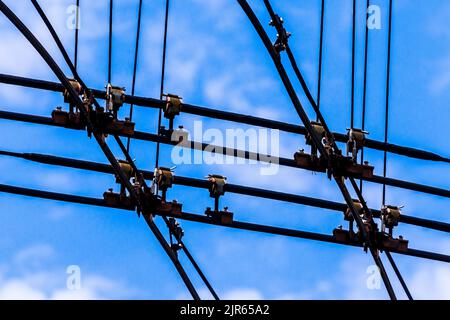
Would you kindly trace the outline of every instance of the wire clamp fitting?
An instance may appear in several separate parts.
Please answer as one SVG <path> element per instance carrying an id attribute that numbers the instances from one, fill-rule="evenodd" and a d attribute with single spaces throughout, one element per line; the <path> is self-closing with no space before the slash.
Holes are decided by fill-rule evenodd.
<path id="1" fill-rule="evenodd" d="M 166 196 L 167 190 L 173 186 L 174 176 L 173 168 L 159 167 L 160 168 L 155 168 L 154 174 L 154 178 L 152 186 L 153 194 L 157 195 L 161 190 L 162 192 L 162 199 L 164 203 L 166 200 Z"/>
<path id="2" fill-rule="evenodd" d="M 70 112 L 71 113 L 75 112 L 74 111 L 75 104 L 74 104 L 72 99 L 67 89 L 65 88 L 63 92 L 64 102 L 69 104 Z M 77 80 L 73 79 L 68 79 L 68 81 L 71 87 L 74 89 L 78 96 L 80 96 L 81 95 L 83 90 L 81 85 Z"/>
<path id="3" fill-rule="evenodd" d="M 311 122 L 311 126 L 315 135 L 320 138 L 321 143 L 325 144 L 326 142 L 326 132 L 322 124 L 318 122 L 312 121 Z M 307 133 L 305 136 L 306 144 L 311 146 L 311 156 L 315 159 L 319 158 L 318 157 L 318 152 L 317 148 L 314 144 L 314 140 L 310 133 Z"/>
<path id="4" fill-rule="evenodd" d="M 366 136 L 370 133 L 361 129 L 349 128 L 347 128 L 348 134 L 347 133 L 348 140 L 346 146 L 346 151 L 347 157 L 350 153 L 354 163 L 357 163 L 357 160 L 358 152 L 363 149 L 365 142 Z"/>
<path id="5" fill-rule="evenodd" d="M 165 94 L 163 95 L 166 99 L 166 102 L 163 108 L 164 117 L 169 120 L 169 130 L 171 131 L 173 130 L 174 120 L 175 116 L 179 115 L 181 111 L 182 105 L 182 97 L 179 96 L 174 94 Z"/>
<path id="6" fill-rule="evenodd" d="M 381 209 L 382 229 L 383 232 L 385 232 L 386 228 L 389 230 L 389 234 L 392 235 L 394 227 L 398 226 L 401 216 L 401 210 L 403 206 L 384 205 Z"/>
<path id="7" fill-rule="evenodd" d="M 225 188 L 227 178 L 223 176 L 219 175 L 211 174 L 207 176 L 207 178 L 210 183 L 209 187 L 210 197 L 214 198 L 215 200 L 214 210 L 217 211 L 219 210 L 219 198 L 225 194 L 224 186 Z"/>
<path id="8" fill-rule="evenodd" d="M 114 86 L 109 83 L 109 84 L 106 85 L 106 109 L 108 113 L 112 113 L 115 119 L 116 117 L 117 119 L 117 114 L 118 110 L 122 107 L 125 101 L 125 92 L 127 90 L 123 87 Z"/>
<path id="9" fill-rule="evenodd" d="M 213 210 L 209 207 L 205 210 L 205 215 L 211 218 L 217 223 L 224 225 L 231 225 L 233 222 L 233 218 L 234 214 L 228 210 L 228 207 L 223 207 L 225 208 L 221 211 L 217 210 Z"/>
<path id="10" fill-rule="evenodd" d="M 286 31 L 286 30 L 283 25 L 284 24 L 284 20 L 279 15 L 275 14 L 275 19 L 270 21 L 268 25 L 275 27 L 278 32 L 277 35 L 277 39 L 273 46 L 275 50 L 278 54 L 286 49 L 289 37 L 291 36 L 291 33 Z"/>
<path id="11" fill-rule="evenodd" d="M 182 239 L 184 235 L 184 231 L 180 225 L 180 224 L 175 218 L 171 217 L 168 219 L 169 225 L 170 241 L 171 249 L 172 249 L 174 253 L 176 253 L 181 249 L 183 248 L 182 243 Z M 173 239 L 174 238 L 178 242 L 174 243 Z"/>

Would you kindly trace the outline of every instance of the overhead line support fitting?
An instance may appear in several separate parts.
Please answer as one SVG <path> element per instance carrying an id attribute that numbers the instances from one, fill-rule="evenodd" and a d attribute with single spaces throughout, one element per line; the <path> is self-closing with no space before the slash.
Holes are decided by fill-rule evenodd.
<path id="1" fill-rule="evenodd" d="M 275 50 L 278 54 L 286 49 L 289 37 L 291 36 L 291 33 L 286 31 L 286 30 L 283 25 L 284 24 L 284 20 L 279 15 L 275 14 L 275 19 L 271 20 L 268 25 L 275 27 L 278 33 L 277 34 L 277 39 L 273 45 L 273 46 Z"/>

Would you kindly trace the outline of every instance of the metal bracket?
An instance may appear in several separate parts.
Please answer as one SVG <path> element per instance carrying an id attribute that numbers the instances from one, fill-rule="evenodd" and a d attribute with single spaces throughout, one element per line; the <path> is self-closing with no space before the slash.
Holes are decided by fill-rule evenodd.
<path id="1" fill-rule="evenodd" d="M 172 94 L 165 94 L 162 96 L 166 97 L 166 103 L 163 109 L 165 119 L 169 119 L 169 130 L 171 131 L 173 130 L 174 120 L 175 116 L 179 115 L 181 111 L 182 105 L 182 99 L 180 96 Z"/>
<path id="2" fill-rule="evenodd" d="M 233 222 L 233 218 L 234 214 L 232 212 L 228 211 L 228 207 L 225 207 L 223 211 L 216 210 L 212 210 L 210 209 L 212 208 L 208 207 L 205 212 L 206 215 L 211 218 L 215 221 L 221 224 L 227 225 L 231 225 Z"/>
<path id="3" fill-rule="evenodd" d="M 181 227 L 179 222 L 175 219 L 175 218 L 171 217 L 167 220 L 169 221 L 169 225 L 170 239 L 171 248 L 176 254 L 182 247 L 181 240 L 184 235 L 184 231 Z M 178 243 L 173 243 L 173 236 L 177 242 Z"/>
<path id="4" fill-rule="evenodd" d="M 155 169 L 154 174 L 154 185 L 153 183 L 154 190 L 154 194 L 157 194 L 160 189 L 162 192 L 162 200 L 165 201 L 166 199 L 166 194 L 168 189 L 172 187 L 174 178 L 174 174 L 171 168 L 161 167 Z"/>
<path id="5" fill-rule="evenodd" d="M 321 123 L 313 121 L 311 121 L 311 125 L 315 134 L 322 140 L 326 138 L 326 132 Z M 311 156 L 314 158 L 318 158 L 318 152 L 317 148 L 314 144 L 312 136 L 308 133 L 305 136 L 306 144 L 311 146 Z"/>
<path id="6" fill-rule="evenodd" d="M 389 205 L 386 205 L 381 208 L 382 229 L 383 233 L 387 227 L 389 229 L 389 233 L 391 236 L 394 228 L 394 227 L 398 226 L 401 216 L 401 211 L 402 207 Z"/>
<path id="7" fill-rule="evenodd" d="M 346 151 L 347 157 L 350 153 L 351 155 L 352 159 L 356 164 L 357 160 L 357 156 L 359 151 L 363 149 L 365 142 L 366 136 L 370 133 L 361 129 L 349 128 L 347 128 L 348 134 L 347 133 L 348 139 L 346 146 Z"/>
<path id="8" fill-rule="evenodd" d="M 133 209 L 134 211 L 135 205 L 133 201 L 130 197 L 129 197 L 121 193 L 114 193 L 112 188 L 105 192 L 104 191 L 103 197 L 107 205 L 111 206 L 112 207 L 117 207 L 127 209 Z"/>
<path id="9" fill-rule="evenodd" d="M 275 50 L 278 54 L 286 49 L 287 44 L 288 40 L 291 35 L 291 33 L 286 31 L 286 30 L 283 25 L 284 24 L 284 20 L 279 15 L 275 14 L 275 19 L 270 21 L 268 25 L 275 27 L 280 33 L 277 34 L 277 39 L 273 46 Z"/>
<path id="10" fill-rule="evenodd" d="M 119 109 L 123 106 L 125 99 L 125 88 L 123 87 L 114 86 L 109 83 L 105 88 L 106 88 L 106 110 L 111 113 L 113 113 L 115 118 L 117 118 L 117 113 Z"/>

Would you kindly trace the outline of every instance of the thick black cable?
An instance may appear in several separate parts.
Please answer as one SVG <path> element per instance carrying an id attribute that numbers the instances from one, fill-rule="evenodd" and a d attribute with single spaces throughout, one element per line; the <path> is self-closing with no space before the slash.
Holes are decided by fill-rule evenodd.
<path id="1" fill-rule="evenodd" d="M 113 167 L 116 173 L 129 192 L 132 197 L 136 202 L 139 212 L 144 211 L 149 205 L 143 206 L 135 189 L 131 184 L 104 139 L 103 134 L 99 133 L 93 126 L 86 114 L 86 109 L 77 93 L 71 85 L 62 71 L 47 51 L 32 33 L 12 11 L 0 0 L 0 9 L 5 15 L 16 27 L 37 51 L 52 70 L 64 86 L 71 98 L 76 104 L 81 113 L 87 120 L 87 127 L 93 134 L 97 142 Z M 162 235 L 150 215 L 143 214 L 145 221 L 172 262 L 193 298 L 197 300 L 200 298 L 188 276 L 182 266 Z M 78 75 L 64 47 L 49 20 L 36 0 L 31 1 L 46 25 L 64 57 L 66 62 L 85 91 L 89 91 Z M 94 104 L 98 105 L 94 97 L 93 99 Z"/>
<path id="2" fill-rule="evenodd" d="M 324 27 L 325 5 L 325 0 L 322 0 L 321 3 L 320 33 L 319 48 L 319 52 L 318 73 L 318 78 L 317 99 L 317 106 L 320 110 L 321 95 L 322 83 L 322 77 L 323 55 L 323 51 L 324 31 Z M 317 117 L 316 120 L 318 120 Z"/>
<path id="3" fill-rule="evenodd" d="M 226 147 L 212 145 L 208 143 L 202 143 L 191 141 L 186 141 L 185 148 L 229 156 L 237 157 L 245 159 L 256 159 L 261 162 L 266 163 L 273 163 L 277 161 L 279 165 L 294 168 L 298 168 L 315 171 L 309 167 L 299 166 L 293 159 L 273 157 L 267 155 Z M 450 198 L 450 190 L 409 182 L 401 180 L 374 175 L 372 178 L 362 178 L 365 181 L 381 184 L 385 184 L 390 186 Z M 81 130 L 73 127 L 69 128 L 54 122 L 51 117 L 38 116 L 0 110 L 0 119 L 4 119 L 49 126 L 59 127 L 74 130 Z M 165 137 L 150 133 L 138 131 L 134 131 L 130 138 L 143 141 L 173 145 L 179 144 Z M 131 136 L 111 131 L 106 130 L 109 134 L 127 137 Z"/>
<path id="4" fill-rule="evenodd" d="M 80 8 L 80 0 L 76 0 L 76 15 L 75 36 L 74 55 L 74 65 L 75 69 L 77 69 L 78 63 L 78 51 L 79 33 L 79 29 L 80 25 L 79 22 L 80 16 L 79 18 Z"/>
<path id="5" fill-rule="evenodd" d="M 362 117 L 361 121 L 362 125 L 361 129 L 365 132 L 366 120 L 367 96 L 367 83 L 368 61 L 368 57 L 369 35 L 369 31 L 367 23 L 368 22 L 369 14 L 368 10 L 370 6 L 370 0 L 367 0 L 365 11 L 365 18 L 364 22 L 365 34 L 364 62 L 363 81 L 363 89 L 362 112 Z M 361 153 L 361 164 L 365 163 L 364 162 L 364 148 L 362 148 Z M 363 181 L 361 178 L 360 183 L 360 189 L 362 192 L 363 186 Z"/>
<path id="6" fill-rule="evenodd" d="M 164 29 L 163 41 L 162 60 L 161 70 L 160 91 L 160 100 L 162 100 L 164 92 L 165 70 L 166 59 L 167 43 L 168 25 L 169 13 L 169 9 L 170 1 L 166 0 L 165 12 Z M 157 142 L 156 147 L 156 151 L 155 168 L 159 167 L 160 144 L 161 143 Z M 159 109 L 158 120 L 158 125 L 157 129 L 159 134 L 162 121 L 162 109 Z"/>
<path id="7" fill-rule="evenodd" d="M 354 129 L 354 124 L 355 102 L 355 69 L 356 47 L 356 0 L 353 0 L 352 22 L 352 59 L 351 84 L 351 97 L 350 124 L 350 128 Z"/>
<path id="8" fill-rule="evenodd" d="M 280 201 L 331 210 L 340 212 L 344 212 L 347 208 L 346 204 L 315 198 L 269 190 L 227 183 L 224 187 L 225 192 Z M 61 166 L 65 167 L 92 171 L 109 174 L 114 174 L 114 169 L 110 166 L 102 163 L 66 158 L 43 154 L 33 153 L 22 153 L 0 150 L 0 155 L 13 157 L 44 164 Z M 403 223 L 450 233 L 450 224 L 443 222 L 425 219 L 402 214 L 399 221 Z M 174 184 L 183 186 L 206 189 L 210 187 L 209 181 L 176 175 L 174 178 Z M 141 171 L 144 179 L 153 180 L 154 176 L 153 171 L 145 171 Z M 371 209 L 374 217 L 381 218 L 381 210 Z"/>
<path id="9" fill-rule="evenodd" d="M 196 222 L 224 227 L 264 233 L 311 240 L 356 247 L 362 247 L 360 243 L 353 242 L 347 243 L 343 243 L 337 240 L 334 236 L 298 230 L 289 229 L 271 226 L 256 224 L 246 222 L 234 221 L 230 224 L 222 224 L 220 221 L 212 219 L 204 215 L 200 215 L 183 212 L 181 216 L 181 220 Z M 132 211 L 133 209 L 108 204 L 102 199 L 79 196 L 52 192 L 32 189 L 0 184 L 0 192 L 52 200 L 103 207 Z M 401 251 L 391 250 L 389 251 L 408 256 L 450 263 L 450 256 L 448 255 L 425 251 L 414 249 L 407 249 L 407 251 Z M 177 217 L 167 212 L 166 217 Z"/>
<path id="10" fill-rule="evenodd" d="M 383 142 L 388 143 L 389 114 L 390 90 L 390 80 L 391 58 L 391 50 L 392 28 L 392 0 L 388 0 L 389 2 L 389 8 L 388 43 L 387 63 L 386 82 L 386 92 L 385 115 L 384 141 Z M 386 177 L 387 167 L 387 153 L 385 150 L 383 161 L 383 177 Z M 387 185 L 383 184 L 382 199 L 382 204 L 385 205 L 386 197 L 386 186 Z"/>
<path id="11" fill-rule="evenodd" d="M 409 300 L 413 300 L 413 298 L 407 286 L 405 281 L 398 268 L 390 252 L 386 251 L 385 253 L 394 270 L 394 271 L 398 278 Z"/>
<path id="12" fill-rule="evenodd" d="M 308 132 L 304 126 L 266 119 L 217 109 L 213 109 L 187 103 L 183 103 L 183 112 L 189 114 L 195 115 L 244 124 L 262 127 L 270 129 L 275 129 L 289 133 L 305 135 Z M 398 145 L 375 140 L 367 138 L 365 141 L 365 147 L 381 151 L 386 151 L 392 153 L 417 159 L 450 163 L 450 159 L 428 151 Z M 16 76 L 4 74 L 0 74 L 0 82 L 12 85 L 18 85 L 31 88 L 61 92 L 64 92 L 64 87 L 59 83 Z M 125 95 L 125 100 L 129 103 L 139 107 L 163 108 L 166 102 L 163 100 L 139 96 Z M 347 142 L 348 139 L 347 134 L 334 132 L 333 134 L 337 142 Z M 92 93 L 96 99 L 105 99 L 105 90 L 91 89 Z"/>
<path id="13" fill-rule="evenodd" d="M 142 5 L 143 1 L 139 0 L 138 16 L 137 25 L 136 37 L 135 46 L 134 60 L 133 69 L 132 86 L 131 91 L 131 95 L 134 96 L 135 92 L 136 83 L 137 67 L 138 61 L 139 43 L 140 37 L 141 23 L 142 9 Z M 132 121 L 133 115 L 133 109 L 134 105 L 130 103 L 130 108 L 129 117 L 130 121 Z M 127 141 L 127 147 L 126 149 L 128 153 L 130 150 L 130 144 L 131 140 L 128 136 Z"/>
<path id="14" fill-rule="evenodd" d="M 109 9 L 109 31 L 108 50 L 108 76 L 107 74 L 109 84 L 111 83 L 112 71 L 112 49 L 113 29 L 113 0 L 110 0 Z"/>

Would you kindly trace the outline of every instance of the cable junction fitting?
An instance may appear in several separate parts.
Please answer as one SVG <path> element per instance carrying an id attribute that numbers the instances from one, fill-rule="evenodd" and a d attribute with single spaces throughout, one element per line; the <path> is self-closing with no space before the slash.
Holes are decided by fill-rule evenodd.
<path id="1" fill-rule="evenodd" d="M 366 136 L 370 133 L 361 129 L 349 128 L 347 128 L 348 133 L 347 134 L 348 140 L 346 144 L 346 153 L 348 157 L 350 153 L 354 163 L 357 163 L 357 160 L 358 152 L 364 148 L 366 137 Z"/>
<path id="2" fill-rule="evenodd" d="M 273 45 L 273 46 L 275 50 L 278 54 L 283 51 L 286 50 L 286 46 L 289 38 L 291 35 L 291 33 L 286 31 L 286 30 L 283 25 L 284 24 L 284 20 L 279 15 L 275 15 L 275 18 L 269 22 L 269 25 L 275 27 L 278 32 L 277 35 L 277 39 Z"/>
<path id="3" fill-rule="evenodd" d="M 233 220 L 233 213 L 229 211 L 227 206 L 222 210 L 219 209 L 219 198 L 225 194 L 225 187 L 227 178 L 220 175 L 211 174 L 207 176 L 207 178 L 210 184 L 208 188 L 211 198 L 214 198 L 214 211 L 209 206 L 204 213 L 209 217 L 218 222 L 222 224 L 232 224 Z"/>
<path id="4" fill-rule="evenodd" d="M 163 192 L 161 197 L 163 202 L 166 202 L 166 198 L 167 190 L 173 186 L 174 176 L 174 171 L 173 173 L 174 168 L 158 167 L 159 168 L 155 168 L 154 175 L 153 183 L 151 188 L 154 195 L 158 195 L 159 191 Z"/>
<path id="5" fill-rule="evenodd" d="M 184 235 L 184 231 L 180 225 L 180 224 L 175 218 L 171 217 L 168 220 L 169 224 L 170 242 L 171 249 L 177 254 L 179 250 L 183 249 L 182 239 Z M 174 240 L 175 237 L 176 243 L 172 240 Z"/>
<path id="6" fill-rule="evenodd" d="M 179 96 L 174 94 L 163 94 L 163 98 L 164 96 L 166 98 L 166 102 L 163 108 L 163 113 L 165 118 L 170 120 L 169 121 L 169 131 L 172 132 L 173 130 L 174 122 L 174 118 L 178 115 L 180 114 L 182 107 L 182 97 Z"/>
<path id="7" fill-rule="evenodd" d="M 113 85 L 109 83 L 105 86 L 106 90 L 106 98 L 105 96 L 106 104 L 106 108 L 107 112 L 111 113 L 116 120 L 117 118 L 117 114 L 119 110 L 123 105 L 125 101 L 125 93 L 126 89 L 123 87 L 113 86 Z"/>
<path id="8" fill-rule="evenodd" d="M 83 112 L 76 108 L 69 95 L 66 88 L 63 93 L 65 103 L 69 103 L 69 112 L 65 111 L 59 105 L 51 114 L 53 122 L 58 125 L 68 128 L 77 129 L 86 129 L 89 122 L 95 125 L 96 129 L 101 132 L 107 131 L 112 134 L 116 134 L 128 136 L 133 136 L 135 129 L 135 123 L 131 122 L 128 117 L 123 120 L 117 119 L 117 112 L 123 104 L 125 99 L 125 88 L 115 87 L 109 84 L 106 87 L 106 108 L 100 107 L 93 108 L 93 95 L 89 96 L 83 91 L 80 83 L 75 80 L 68 80 L 78 95 L 83 94 L 82 101 L 84 108 Z M 90 130 L 87 135 L 91 135 Z M 105 138 L 108 134 L 103 134 Z"/>

